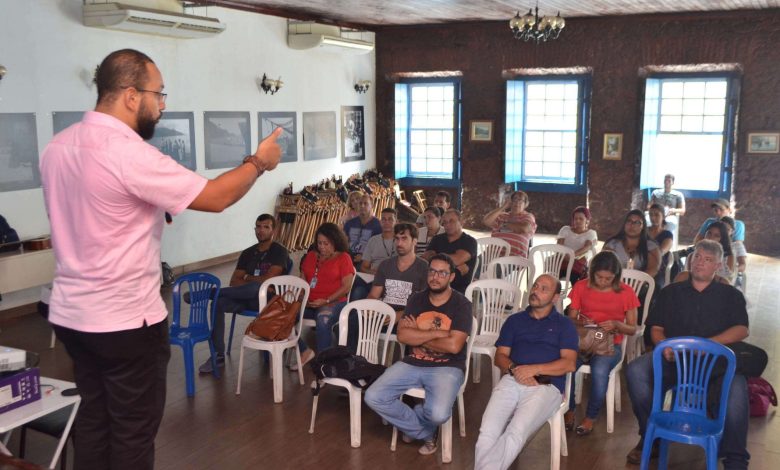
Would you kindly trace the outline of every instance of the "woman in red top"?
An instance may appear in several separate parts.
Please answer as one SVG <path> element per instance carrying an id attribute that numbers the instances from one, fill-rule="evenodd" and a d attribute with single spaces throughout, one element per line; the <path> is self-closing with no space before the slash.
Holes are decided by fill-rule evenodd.
<path id="1" fill-rule="evenodd" d="M 301 277 L 310 284 L 310 292 L 303 318 L 316 319 L 316 340 L 318 352 L 332 346 L 333 339 L 331 329 L 338 320 L 341 310 L 346 303 L 355 273 L 346 236 L 342 230 L 334 223 L 324 223 L 316 230 L 316 248 L 306 254 L 301 264 Z M 306 348 L 305 343 L 301 342 L 302 363 L 308 362 L 315 354 Z"/>
<path id="2" fill-rule="evenodd" d="M 569 295 L 571 302 L 567 315 L 579 326 L 595 324 L 607 331 L 614 331 L 615 351 L 613 355 L 594 355 L 588 360 L 591 370 L 591 388 L 585 418 L 576 429 L 577 435 L 585 435 L 591 432 L 595 421 L 605 400 L 610 372 L 622 359 L 621 344 L 624 335 L 634 335 L 637 329 L 637 308 L 640 304 L 639 300 L 631 287 L 621 281 L 622 268 L 620 262 L 614 253 L 606 251 L 598 254 L 591 260 L 589 277 L 576 283 Z M 575 413 L 574 380 L 572 380 L 572 390 L 569 411 L 565 414 L 566 429 L 571 429 L 574 424 Z M 578 369 L 584 362 L 579 357 L 576 364 Z"/>

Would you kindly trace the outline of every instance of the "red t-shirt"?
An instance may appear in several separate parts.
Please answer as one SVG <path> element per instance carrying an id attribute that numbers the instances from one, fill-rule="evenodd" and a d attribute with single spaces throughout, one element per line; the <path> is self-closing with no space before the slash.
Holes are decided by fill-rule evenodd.
<path id="1" fill-rule="evenodd" d="M 317 267 L 318 255 L 316 249 L 307 253 L 302 263 L 302 271 L 307 282 L 311 283 L 317 270 L 317 281 L 315 286 L 310 289 L 309 301 L 327 298 L 337 291 L 342 285 L 342 281 L 344 277 L 356 273 L 350 256 L 346 252 L 321 262 L 318 269 Z M 346 300 L 346 296 L 343 296 L 337 300 L 342 301 Z"/>
<path id="2" fill-rule="evenodd" d="M 588 279 L 583 279 L 576 283 L 568 296 L 571 300 L 570 307 L 579 311 L 597 324 L 607 320 L 625 321 L 627 311 L 640 306 L 639 300 L 631 287 L 623 282 L 620 283 L 622 290 L 616 293 L 612 289 L 603 292 L 590 288 Z M 620 344 L 622 340 L 622 335 L 615 334 L 615 344 Z"/>

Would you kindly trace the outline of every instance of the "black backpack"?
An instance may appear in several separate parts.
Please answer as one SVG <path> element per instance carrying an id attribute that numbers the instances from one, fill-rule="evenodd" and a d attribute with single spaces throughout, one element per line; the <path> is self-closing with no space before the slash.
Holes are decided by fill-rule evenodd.
<path id="1" fill-rule="evenodd" d="M 0 214 L 0 252 L 6 252 L 18 250 L 21 244 L 19 243 L 20 239 L 15 229 L 11 228 L 5 218 Z"/>
<path id="2" fill-rule="evenodd" d="M 324 350 L 318 353 L 311 363 L 312 370 L 317 379 L 317 387 L 313 390 L 313 394 L 318 394 L 320 387 L 319 380 L 326 378 L 341 378 L 364 390 L 368 388 L 385 370 L 385 366 L 370 363 L 365 357 L 354 354 L 347 346 L 336 346 Z"/>

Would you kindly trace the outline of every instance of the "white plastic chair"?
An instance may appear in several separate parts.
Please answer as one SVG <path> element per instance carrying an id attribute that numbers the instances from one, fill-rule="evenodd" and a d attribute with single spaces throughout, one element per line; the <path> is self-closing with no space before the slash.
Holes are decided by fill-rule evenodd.
<path id="1" fill-rule="evenodd" d="M 481 279 L 488 267 L 491 261 L 499 257 L 509 255 L 511 248 L 510 244 L 506 240 L 495 237 L 484 237 L 477 239 L 477 249 L 478 265 L 475 266 L 475 276 L 471 279 Z"/>
<path id="2" fill-rule="evenodd" d="M 533 263 L 529 259 L 519 256 L 503 256 L 495 259 L 490 263 L 485 272 L 486 279 L 500 279 L 505 280 L 513 284 L 520 290 L 521 296 L 518 306 L 519 311 L 527 306 L 529 293 L 535 278 L 535 269 Z"/>
<path id="3" fill-rule="evenodd" d="M 641 321 L 638 321 L 636 334 L 628 339 L 626 355 L 626 363 L 630 362 L 634 359 L 642 354 L 644 350 L 644 343 L 643 336 L 645 327 L 644 324 L 647 318 L 655 287 L 655 283 L 654 278 L 642 271 L 630 269 L 624 269 L 622 272 L 622 281 L 632 287 L 636 295 L 639 297 L 644 286 L 647 285 L 647 289 L 642 300 L 643 306 Z"/>
<path id="4" fill-rule="evenodd" d="M 563 282 L 563 287 L 556 306 L 559 312 L 563 312 L 563 300 L 567 295 L 570 288 L 570 278 L 574 260 L 574 250 L 563 245 L 555 244 L 544 244 L 535 246 L 530 249 L 528 258 L 534 263 L 536 276 L 543 274 L 549 274 Z M 568 256 L 568 261 L 563 279 L 561 279 L 561 273 L 564 261 Z"/>
<path id="5" fill-rule="evenodd" d="M 478 314 L 475 319 L 479 324 L 479 330 L 472 347 L 473 383 L 479 383 L 481 372 L 481 355 L 489 356 L 492 369 L 493 388 L 497 385 L 500 378 L 500 370 L 493 363 L 496 351 L 495 344 L 505 320 L 508 316 L 506 306 L 512 306 L 510 313 L 516 311 L 521 297 L 521 293 L 517 286 L 507 281 L 499 279 L 487 279 L 476 281 L 470 284 L 465 291 L 465 296 L 472 300 L 475 289 L 479 294 L 479 302 L 474 303 L 478 306 Z"/>
<path id="6" fill-rule="evenodd" d="M 572 373 L 570 372 L 566 374 L 565 388 L 562 402 L 555 414 L 547 420 L 550 426 L 551 440 L 551 462 L 550 466 L 551 470 L 559 470 L 560 466 L 560 455 L 567 456 L 568 450 L 566 432 L 564 419 L 564 415 L 568 410 L 570 398 L 570 393 Z"/>
<path id="7" fill-rule="evenodd" d="M 395 321 L 395 311 L 388 305 L 378 300 L 370 299 L 363 299 L 346 304 L 340 313 L 339 322 L 339 343 L 342 347 L 347 345 L 349 316 L 351 310 L 357 310 L 358 320 L 358 336 L 357 355 L 363 356 L 370 362 L 376 364 L 383 363 L 386 356 L 387 344 L 385 339 L 380 356 L 378 346 L 382 330 L 385 325 L 392 331 Z M 362 389 L 354 385 L 347 380 L 339 378 L 324 378 L 321 383 L 321 387 L 328 384 L 345 388 L 349 394 L 351 447 L 358 448 L 361 444 L 361 421 Z M 313 435 L 319 395 L 315 393 L 312 404 L 312 413 L 309 433 Z M 316 387 L 316 380 L 311 386 Z"/>
<path id="8" fill-rule="evenodd" d="M 273 286 L 277 295 L 283 295 L 290 291 L 295 299 L 302 299 L 298 322 L 294 327 L 288 339 L 280 341 L 266 341 L 254 338 L 248 335 L 244 335 L 241 346 L 236 394 L 240 396 L 244 357 L 244 349 L 250 349 L 268 351 L 271 356 L 271 376 L 273 383 L 274 403 L 281 403 L 283 399 L 283 352 L 290 348 L 294 348 L 298 366 L 299 383 L 304 386 L 304 380 L 300 354 L 297 346 L 302 329 L 303 314 L 309 295 L 309 284 L 298 277 L 287 275 L 273 277 L 267 280 L 261 285 L 259 292 L 259 311 L 263 310 L 268 300 L 266 295 L 269 287 Z"/>
<path id="9" fill-rule="evenodd" d="M 477 322 L 472 320 L 472 329 L 466 344 L 466 359 L 464 379 L 457 396 L 457 400 L 460 425 L 460 437 L 466 437 L 463 395 L 467 382 L 469 370 L 471 351 L 474 340 L 477 334 Z M 442 463 L 450 463 L 452 460 L 452 416 L 446 422 L 441 425 L 441 431 Z M 425 400 L 425 390 L 421 388 L 412 388 L 407 391 L 403 394 Z M 395 451 L 397 442 L 397 428 L 393 427 L 391 443 L 391 451 Z"/>

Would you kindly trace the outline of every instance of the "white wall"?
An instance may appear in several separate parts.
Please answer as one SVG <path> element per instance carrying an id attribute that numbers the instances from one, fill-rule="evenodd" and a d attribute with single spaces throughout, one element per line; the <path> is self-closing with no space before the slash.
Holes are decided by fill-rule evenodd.
<path id="1" fill-rule="evenodd" d="M 253 134 L 257 134 L 257 112 L 262 111 L 297 111 L 299 162 L 282 164 L 273 172 L 265 174 L 245 198 L 221 214 L 209 214 L 187 211 L 175 218 L 172 225 L 166 226 L 162 252 L 164 260 L 176 266 L 241 250 L 254 241 L 253 224 L 258 213 L 273 211 L 277 196 L 285 185 L 292 181 L 296 191 L 334 173 L 346 176 L 375 166 L 375 105 L 373 93 L 357 94 L 353 88 L 355 81 L 363 79 L 375 80 L 374 55 L 343 55 L 313 50 L 299 51 L 286 47 L 286 19 L 212 7 L 196 9 L 193 14 L 217 17 L 227 25 L 227 30 L 216 37 L 204 39 L 178 39 L 84 27 L 81 20 L 81 0 L 0 0 L 0 62 L 9 72 L 0 84 L 0 112 L 36 113 L 39 153 L 52 137 L 52 111 L 82 111 L 94 108 L 96 90 L 88 84 L 95 66 L 111 51 L 123 48 L 135 48 L 150 55 L 162 72 L 168 97 L 167 111 L 194 111 L 195 117 L 196 149 L 198 172 L 211 179 L 225 170 L 204 170 L 203 111 L 250 111 Z M 302 111 L 335 111 L 339 124 L 338 135 L 340 140 L 340 107 L 360 104 L 365 107 L 365 146 L 367 154 L 364 162 L 341 163 L 341 147 L 337 159 L 303 162 L 302 131 Z M 0 212 L 23 237 L 50 233 L 40 189 L 0 193 Z M 276 95 L 264 94 L 257 88 L 256 77 L 265 73 L 282 79 L 285 85 Z M 252 148 L 257 146 L 257 135 L 253 135 Z"/>

